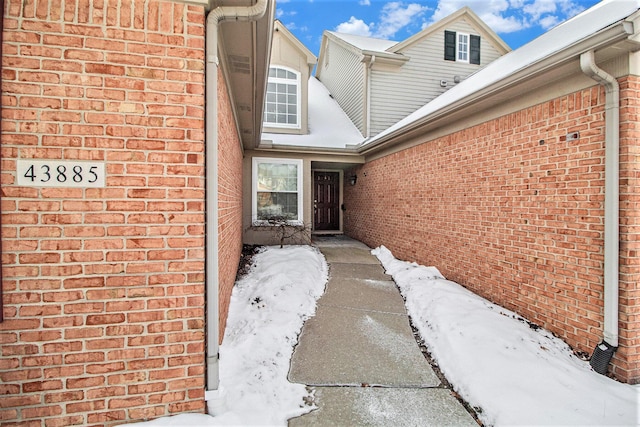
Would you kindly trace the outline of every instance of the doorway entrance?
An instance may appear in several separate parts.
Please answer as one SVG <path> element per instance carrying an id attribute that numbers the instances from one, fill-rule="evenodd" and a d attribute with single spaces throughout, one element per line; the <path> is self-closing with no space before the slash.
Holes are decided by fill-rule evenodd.
<path id="1" fill-rule="evenodd" d="M 340 186 L 340 176 L 339 172 L 333 172 L 313 171 L 314 181 L 314 231 L 340 231 L 340 208 L 339 204 Z"/>

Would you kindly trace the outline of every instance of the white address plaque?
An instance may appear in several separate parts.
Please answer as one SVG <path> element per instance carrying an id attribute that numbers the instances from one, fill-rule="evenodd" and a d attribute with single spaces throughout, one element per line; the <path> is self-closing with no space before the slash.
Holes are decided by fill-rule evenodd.
<path id="1" fill-rule="evenodd" d="M 101 162 L 62 160 L 43 160 L 19 159 L 17 162 L 17 184 L 21 186 L 50 187 L 105 187 L 105 163 Z"/>

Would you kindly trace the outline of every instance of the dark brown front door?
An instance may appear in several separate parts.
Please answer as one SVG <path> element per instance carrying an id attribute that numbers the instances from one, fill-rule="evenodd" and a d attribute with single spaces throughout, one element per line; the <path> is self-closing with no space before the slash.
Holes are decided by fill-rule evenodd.
<path id="1" fill-rule="evenodd" d="M 314 230 L 339 230 L 339 172 L 314 172 Z"/>

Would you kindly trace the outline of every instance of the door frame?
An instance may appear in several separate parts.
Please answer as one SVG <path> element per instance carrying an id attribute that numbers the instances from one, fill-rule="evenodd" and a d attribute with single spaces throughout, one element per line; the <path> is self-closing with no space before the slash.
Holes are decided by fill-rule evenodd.
<path id="1" fill-rule="evenodd" d="M 311 194 L 311 207 L 310 218 L 312 218 L 312 234 L 343 234 L 343 212 L 342 208 L 344 201 L 343 197 L 344 171 L 341 169 L 336 169 L 318 168 L 316 169 L 311 169 L 311 185 L 312 189 Z M 338 173 L 338 177 L 339 181 L 338 186 L 338 198 L 339 226 L 337 230 L 315 230 L 315 216 L 314 211 L 315 191 L 316 191 L 314 183 L 315 181 L 314 176 L 315 172 L 327 172 Z"/>

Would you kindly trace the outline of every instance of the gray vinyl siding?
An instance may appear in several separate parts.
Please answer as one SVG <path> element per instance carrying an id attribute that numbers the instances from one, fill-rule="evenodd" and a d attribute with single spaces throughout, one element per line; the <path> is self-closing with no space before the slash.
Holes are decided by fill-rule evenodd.
<path id="1" fill-rule="evenodd" d="M 332 42 L 328 47 L 328 53 L 329 59 L 328 64 L 317 64 L 322 67 L 320 79 L 338 103 L 362 134 L 365 134 L 365 69 L 360 56 L 353 52 L 343 48 Z"/>
<path id="2" fill-rule="evenodd" d="M 463 79 L 497 58 L 501 55 L 484 36 L 464 21 L 460 20 L 447 27 L 446 30 L 481 35 L 481 62 L 480 66 L 471 64 L 444 60 L 444 30 L 433 34 L 409 46 L 401 52 L 411 59 L 397 72 L 392 72 L 376 70 L 372 71 L 371 91 L 371 135 L 375 135 L 408 115 L 455 85 L 454 76 L 459 76 Z M 444 88 L 440 86 L 440 80 L 446 80 L 448 84 Z"/>

